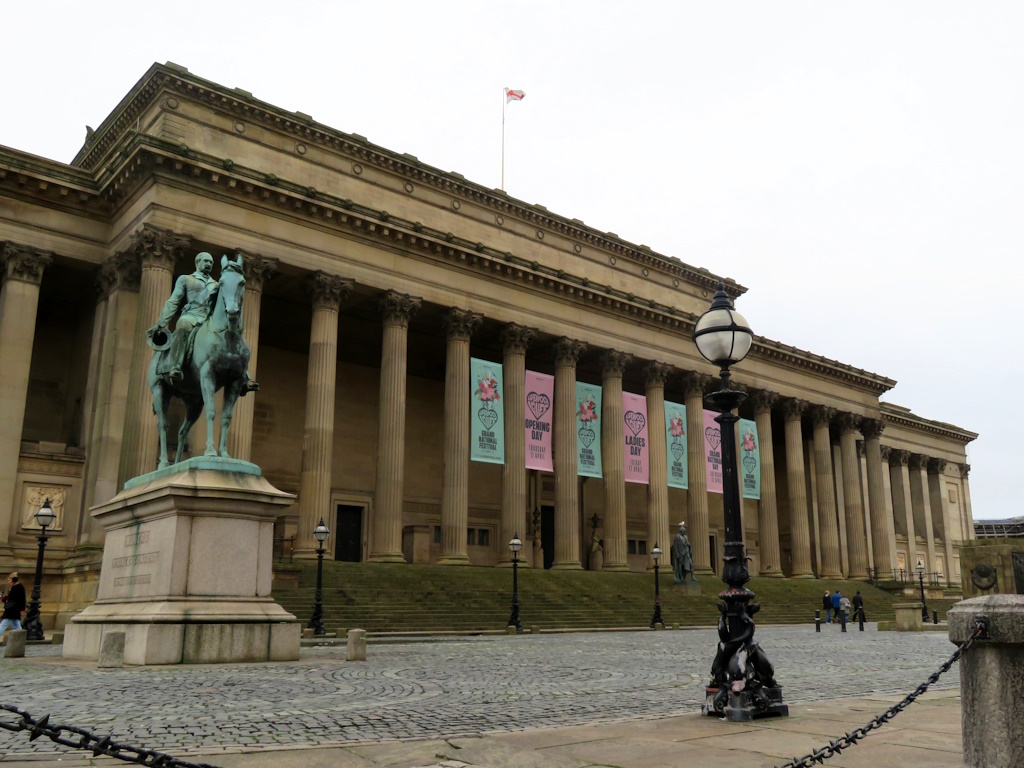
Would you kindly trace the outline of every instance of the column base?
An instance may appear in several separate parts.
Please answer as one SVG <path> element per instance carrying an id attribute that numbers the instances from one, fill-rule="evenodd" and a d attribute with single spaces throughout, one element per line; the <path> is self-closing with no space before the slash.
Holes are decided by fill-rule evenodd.
<path id="1" fill-rule="evenodd" d="M 578 561 L 566 561 L 559 563 L 557 562 L 552 565 L 551 570 L 583 570 L 581 563 Z"/>
<path id="2" fill-rule="evenodd" d="M 454 566 L 471 566 L 472 564 L 467 554 L 450 554 L 440 556 L 436 562 L 437 565 Z"/>
<path id="3" fill-rule="evenodd" d="M 758 575 L 763 578 L 785 578 L 784 574 L 781 570 L 777 569 L 773 569 L 769 570 L 763 571 Z"/>
<path id="4" fill-rule="evenodd" d="M 793 574 L 788 578 L 797 579 L 816 579 L 815 575 L 811 572 L 806 573 Z"/>
<path id="5" fill-rule="evenodd" d="M 605 563 L 602 569 L 603 571 L 622 572 L 627 572 L 630 570 L 628 564 L 624 563 Z"/>
<path id="6" fill-rule="evenodd" d="M 826 579 L 840 580 L 844 580 L 845 578 L 841 572 L 835 572 L 831 573 L 822 573 L 819 578 Z"/>
<path id="7" fill-rule="evenodd" d="M 317 560 L 317 554 L 315 549 L 295 549 L 292 554 L 292 559 L 303 560 L 311 560 L 313 561 Z"/>
<path id="8" fill-rule="evenodd" d="M 382 553 L 372 553 L 367 558 L 367 562 L 384 563 L 399 563 L 406 564 L 405 556 L 401 553 L 391 552 L 384 552 Z"/>
<path id="9" fill-rule="evenodd" d="M 716 576 L 717 574 L 709 566 L 707 567 L 695 566 L 694 574 L 701 576 Z"/>
<path id="10" fill-rule="evenodd" d="M 851 580 L 859 580 L 868 581 L 869 577 L 866 571 L 862 571 L 864 572 L 850 573 L 847 578 Z"/>

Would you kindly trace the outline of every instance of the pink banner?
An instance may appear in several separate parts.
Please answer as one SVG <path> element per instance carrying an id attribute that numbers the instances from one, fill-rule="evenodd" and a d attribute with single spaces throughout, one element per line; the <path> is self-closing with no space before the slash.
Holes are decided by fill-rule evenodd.
<path id="1" fill-rule="evenodd" d="M 624 481 L 643 484 L 649 484 L 648 436 L 646 397 L 624 392 L 623 401 L 624 464 Z"/>
<path id="2" fill-rule="evenodd" d="M 718 413 L 704 409 L 703 413 L 704 431 L 704 447 L 706 472 L 707 492 L 723 494 L 722 458 L 720 425 L 714 420 Z"/>
<path id="3" fill-rule="evenodd" d="M 552 439 L 552 423 L 554 388 L 554 377 L 549 375 L 526 370 L 525 375 L 526 404 L 525 417 L 525 438 L 526 442 L 525 459 L 525 468 L 553 472 Z"/>

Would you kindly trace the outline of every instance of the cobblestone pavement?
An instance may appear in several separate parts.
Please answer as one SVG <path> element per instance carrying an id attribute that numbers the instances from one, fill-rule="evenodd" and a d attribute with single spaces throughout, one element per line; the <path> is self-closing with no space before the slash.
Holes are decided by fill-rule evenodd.
<path id="1" fill-rule="evenodd" d="M 137 746 L 180 752 L 278 745 L 338 745 L 355 742 L 448 737 L 641 718 L 661 718 L 687 713 L 699 707 L 718 635 L 711 630 L 478 637 L 409 644 L 370 644 L 367 663 L 345 662 L 343 648 L 304 648 L 300 662 L 270 664 L 155 667 L 107 670 L 59 660 L 57 647 L 29 647 L 29 659 L 0 660 L 0 702 L 16 705 L 38 716 L 49 712 L 52 722 L 77 725 Z M 758 639 L 775 666 L 789 704 L 877 692 L 906 693 L 925 680 L 954 650 L 944 633 L 878 633 L 871 624 L 868 631 L 840 633 L 837 627 L 824 627 L 819 635 L 810 627 L 759 627 Z M 62 750 L 44 739 L 30 743 L 24 735 L 0 731 L 0 759 Z M 936 689 L 959 686 L 956 668 L 937 683 Z"/>

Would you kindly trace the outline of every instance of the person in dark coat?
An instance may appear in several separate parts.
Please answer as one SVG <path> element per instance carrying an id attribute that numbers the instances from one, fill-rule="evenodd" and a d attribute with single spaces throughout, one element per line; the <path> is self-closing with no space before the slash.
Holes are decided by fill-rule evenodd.
<path id="1" fill-rule="evenodd" d="M 860 591 L 858 590 L 852 599 L 853 611 L 853 620 L 857 621 L 858 613 L 861 620 L 866 621 L 864 614 L 863 603 L 863 598 Z"/>
<path id="2" fill-rule="evenodd" d="M 831 623 L 832 600 L 831 599 L 830 592 L 826 590 L 823 595 L 822 602 L 826 623 Z"/>
<path id="3" fill-rule="evenodd" d="M 842 598 L 841 592 L 838 589 L 832 596 L 832 605 L 836 621 L 839 621 L 840 619 L 841 602 Z"/>
<path id="4" fill-rule="evenodd" d="M 20 584 L 18 575 L 15 571 L 9 575 L 7 581 L 7 592 L 3 596 L 3 612 L 0 621 L 0 638 L 8 628 L 21 629 L 21 616 L 27 605 L 24 586 Z"/>

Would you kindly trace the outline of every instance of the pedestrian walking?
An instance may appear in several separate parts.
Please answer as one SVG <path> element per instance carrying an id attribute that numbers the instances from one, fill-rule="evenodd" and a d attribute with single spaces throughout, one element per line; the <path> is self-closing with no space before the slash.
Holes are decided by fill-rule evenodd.
<path id="1" fill-rule="evenodd" d="M 840 606 L 841 618 L 850 616 L 851 602 L 849 598 L 845 596 L 841 596 L 840 601 Z"/>
<path id="2" fill-rule="evenodd" d="M 863 604 L 863 597 L 860 591 L 858 590 L 852 599 L 853 611 L 853 620 L 857 622 L 858 614 L 861 621 L 866 621 Z"/>
<path id="3" fill-rule="evenodd" d="M 827 623 L 831 623 L 832 602 L 830 593 L 827 589 L 824 593 L 822 600 L 822 604 L 824 611 L 824 615 Z"/>
<path id="4" fill-rule="evenodd" d="M 20 584 L 17 572 L 12 572 L 7 579 L 7 592 L 2 596 L 3 604 L 3 612 L 0 621 L 0 638 L 9 627 L 16 630 L 22 629 L 21 616 L 27 605 L 24 586 Z"/>
<path id="5" fill-rule="evenodd" d="M 841 592 L 837 590 L 832 596 L 832 607 L 836 621 L 839 621 L 840 602 L 842 598 Z"/>

